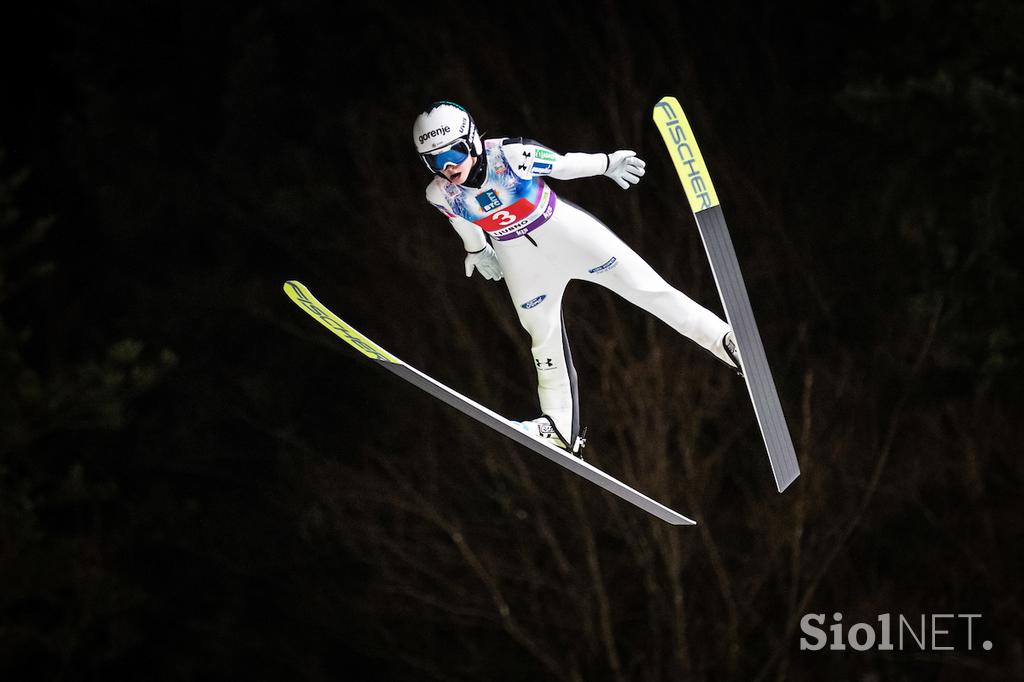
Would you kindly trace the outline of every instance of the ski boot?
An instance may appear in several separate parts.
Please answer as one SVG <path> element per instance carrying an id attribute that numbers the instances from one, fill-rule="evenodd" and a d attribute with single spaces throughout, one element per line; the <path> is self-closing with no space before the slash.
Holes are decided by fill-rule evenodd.
<path id="1" fill-rule="evenodd" d="M 586 442 L 586 427 L 583 428 L 573 444 L 572 448 L 566 445 L 566 441 L 555 426 L 553 420 L 549 417 L 544 415 L 533 420 L 518 422 L 513 422 L 523 431 L 539 439 L 544 440 L 577 457 L 583 459 L 581 452 Z"/>
<path id="2" fill-rule="evenodd" d="M 734 368 L 738 376 L 742 377 L 744 376 L 737 345 L 732 331 L 731 330 L 724 335 L 722 342 L 725 352 L 735 366 Z"/>

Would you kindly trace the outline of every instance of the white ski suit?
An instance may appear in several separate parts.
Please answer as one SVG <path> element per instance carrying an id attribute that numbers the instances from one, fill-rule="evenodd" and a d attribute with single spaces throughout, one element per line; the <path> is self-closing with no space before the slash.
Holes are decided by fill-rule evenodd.
<path id="1" fill-rule="evenodd" d="M 541 412 L 552 419 L 564 443 L 574 444 L 580 428 L 578 389 L 562 315 L 562 297 L 569 280 L 578 279 L 602 285 L 656 316 L 732 366 L 721 344 L 729 326 L 723 320 L 668 284 L 653 268 L 595 217 L 569 201 L 559 198 L 543 178 L 570 179 L 604 174 L 609 162 L 609 155 L 576 153 L 559 154 L 531 140 L 520 138 L 485 139 L 483 156 L 466 182 L 479 181 L 479 186 L 457 185 L 437 176 L 426 189 L 427 200 L 447 216 L 462 239 L 467 253 L 482 250 L 490 239 L 523 328 L 531 335 L 533 358 L 537 372 Z"/>

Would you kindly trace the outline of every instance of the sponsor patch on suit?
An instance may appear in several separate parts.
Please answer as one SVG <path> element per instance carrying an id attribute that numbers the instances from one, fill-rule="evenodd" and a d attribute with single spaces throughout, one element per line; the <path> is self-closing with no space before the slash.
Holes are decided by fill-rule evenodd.
<path id="1" fill-rule="evenodd" d="M 538 305 L 546 299 L 546 294 L 542 294 L 522 304 L 521 307 L 525 309 L 532 309 Z"/>
<path id="2" fill-rule="evenodd" d="M 501 201 L 493 189 L 488 189 L 475 197 L 484 212 L 490 211 L 501 205 Z"/>
<path id="3" fill-rule="evenodd" d="M 609 270 L 617 266 L 617 257 L 613 257 L 601 265 L 594 268 L 588 270 L 589 273 L 594 274 L 599 274 Z"/>

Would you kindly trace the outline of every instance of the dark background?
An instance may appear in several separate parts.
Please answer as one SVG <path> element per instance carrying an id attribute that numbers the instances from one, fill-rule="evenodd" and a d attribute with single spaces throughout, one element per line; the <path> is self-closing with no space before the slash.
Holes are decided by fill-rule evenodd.
<path id="1" fill-rule="evenodd" d="M 73 2 L 1 20 L 0 239 L 0 679 L 891 680 L 1024 679 L 1021 605 L 1022 535 L 1020 249 L 1024 139 L 1024 10 L 1019 2 L 773 2 L 595 4 L 585 9 L 328 3 Z M 777 495 L 742 383 L 715 360 L 653 318 L 594 286 L 571 286 L 565 311 L 590 431 L 589 461 L 700 521 L 695 528 L 672 528 L 578 480 L 376 368 L 287 301 L 280 283 L 299 278 L 342 317 L 413 365 L 514 419 L 537 416 L 528 344 L 502 285 L 463 277 L 461 242 L 422 196 L 429 178 L 411 148 L 411 123 L 426 101 L 449 97 L 466 105 L 489 136 L 530 136 L 560 151 L 634 149 L 649 162 L 643 183 L 626 194 L 602 177 L 557 184 L 557 191 L 594 212 L 684 292 L 721 311 L 692 218 L 650 113 L 664 94 L 680 98 L 704 150 L 730 225 L 804 472 L 785 495 Z M 799 617 L 813 611 L 874 624 L 879 614 L 979 614 L 972 651 L 958 629 L 955 651 L 799 651 Z"/>

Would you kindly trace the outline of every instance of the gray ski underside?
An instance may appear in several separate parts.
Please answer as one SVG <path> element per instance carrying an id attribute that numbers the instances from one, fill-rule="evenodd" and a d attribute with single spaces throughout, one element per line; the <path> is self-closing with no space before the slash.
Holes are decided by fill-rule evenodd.
<path id="1" fill-rule="evenodd" d="M 782 493 L 799 475 L 799 468 L 791 438 L 752 310 L 748 295 L 721 207 L 715 206 L 695 214 L 699 229 L 729 323 L 733 330 L 743 365 L 744 377 L 766 447 L 778 490 Z"/>
<path id="2" fill-rule="evenodd" d="M 554 446 L 537 440 L 513 425 L 509 420 L 464 396 L 408 365 L 403 363 L 391 363 L 377 360 L 375 362 L 463 413 L 486 425 L 522 445 L 660 519 L 674 525 L 696 525 L 694 521 L 646 496 L 597 468 Z"/>

